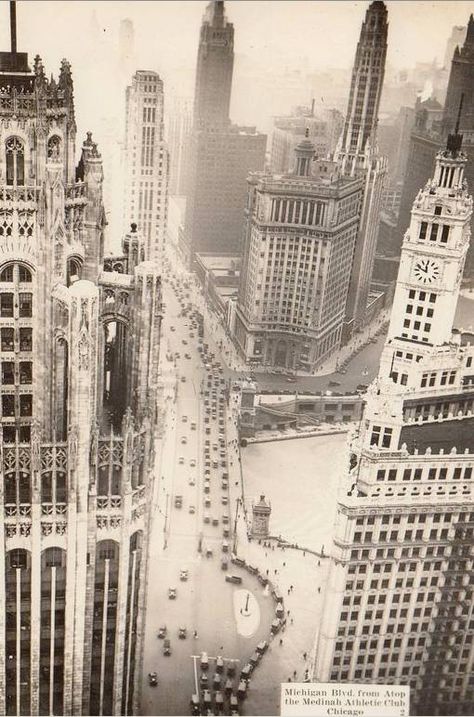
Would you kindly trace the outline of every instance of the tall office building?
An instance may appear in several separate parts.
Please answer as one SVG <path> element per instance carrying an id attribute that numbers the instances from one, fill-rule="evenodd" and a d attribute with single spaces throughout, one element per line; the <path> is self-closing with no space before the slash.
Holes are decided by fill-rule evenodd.
<path id="1" fill-rule="evenodd" d="M 184 260 L 191 265 L 196 252 L 238 253 L 241 249 L 248 172 L 263 169 L 265 160 L 266 136 L 256 131 L 255 127 L 242 127 L 231 124 L 229 115 L 233 62 L 233 25 L 227 21 L 223 0 L 212 0 L 207 7 L 201 28 L 196 75 L 193 128 L 190 143 L 185 228 L 181 249 Z"/>
<path id="2" fill-rule="evenodd" d="M 134 74 L 131 85 L 126 89 L 126 117 L 124 154 L 125 164 L 124 229 L 127 232 L 133 222 L 137 224 L 142 249 L 149 260 L 160 262 L 164 250 L 168 207 L 169 157 L 167 145 L 164 139 L 164 118 L 163 111 L 164 100 L 163 83 L 157 72 L 140 70 Z"/>
<path id="3" fill-rule="evenodd" d="M 152 468 L 161 301 L 160 280 L 152 263 L 138 261 L 136 232 L 124 242 L 124 254 L 103 260 L 105 213 L 102 201 L 103 160 L 89 132 L 77 166 L 75 162 L 76 128 L 70 63 L 63 59 L 58 79 L 48 79 L 38 55 L 31 72 L 26 54 L 16 51 L 15 11 L 12 7 L 12 51 L 0 53 L 0 312 L 1 411 L 0 428 L 1 501 L 0 524 L 0 713 L 8 715 L 130 714 L 136 710 Z"/>
<path id="4" fill-rule="evenodd" d="M 187 177 L 189 165 L 190 138 L 192 127 L 192 103 L 190 99 L 183 97 L 173 97 L 167 104 L 165 112 L 165 135 L 170 157 L 169 182 L 169 195 L 186 195 Z"/>
<path id="5" fill-rule="evenodd" d="M 367 316 L 367 309 L 380 217 L 383 184 L 387 166 L 386 159 L 378 154 L 376 142 L 376 134 L 385 67 L 388 27 L 386 5 L 379 0 L 374 0 L 369 7 L 362 26 L 353 69 L 348 106 L 340 147 L 335 158 L 340 162 L 343 172 L 351 176 L 364 176 L 365 184 L 358 238 L 355 246 L 349 290 L 347 299 L 345 337 L 349 338 L 353 332 L 362 326 Z"/>
<path id="6" fill-rule="evenodd" d="M 201 26 L 197 60 L 194 103 L 194 127 L 225 126 L 229 124 L 229 114 L 231 94 L 234 57 L 234 29 L 232 23 L 228 22 L 225 12 L 224 0 L 212 0 L 206 9 Z"/>
<path id="7" fill-rule="evenodd" d="M 315 147 L 307 137 L 295 149 L 294 172 L 285 175 L 257 174 L 250 175 L 244 253 L 235 322 L 235 337 L 246 362 L 312 371 L 323 363 L 340 345 L 353 250 L 357 235 L 363 178 L 342 177 L 337 163 L 327 160 L 314 161 Z"/>
<path id="8" fill-rule="evenodd" d="M 413 205 L 410 227 L 404 239 L 390 325 L 377 379 L 369 386 L 363 418 L 350 446 L 350 466 L 341 486 L 327 588 L 316 646 L 314 677 L 318 680 L 410 684 L 412 692 L 411 713 L 419 715 L 470 715 L 474 698 L 472 664 L 474 657 L 474 610 L 472 544 L 474 517 L 473 469 L 474 465 L 473 410 L 474 401 L 473 336 L 452 328 L 470 236 L 472 201 L 463 178 L 467 159 L 461 150 L 461 135 L 449 135 L 446 149 L 437 154 L 434 176 L 418 194 Z"/>

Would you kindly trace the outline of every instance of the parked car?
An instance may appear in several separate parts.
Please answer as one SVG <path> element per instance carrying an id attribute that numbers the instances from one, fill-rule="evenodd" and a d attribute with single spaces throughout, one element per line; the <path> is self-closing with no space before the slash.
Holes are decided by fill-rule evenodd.
<path id="1" fill-rule="evenodd" d="M 168 591 L 168 598 L 171 599 L 176 599 L 177 595 L 177 591 L 176 588 L 169 588 Z"/>
<path id="2" fill-rule="evenodd" d="M 165 639 L 163 645 L 163 654 L 166 656 L 170 656 L 171 654 L 171 644 L 169 639 Z"/>
<path id="3" fill-rule="evenodd" d="M 226 575 L 225 578 L 226 581 L 231 583 L 240 584 L 242 583 L 242 579 L 240 576 L 234 575 Z"/>
<path id="4" fill-rule="evenodd" d="M 183 581 L 187 581 L 188 579 L 189 574 L 188 569 L 181 569 L 180 574 L 180 580 Z"/>
<path id="5" fill-rule="evenodd" d="M 187 631 L 186 627 L 180 627 L 178 631 L 178 635 L 179 639 L 186 639 L 187 635 Z"/>
<path id="6" fill-rule="evenodd" d="M 165 626 L 161 626 L 159 629 L 157 636 L 158 638 L 163 639 L 166 637 L 167 631 L 167 627 Z"/>

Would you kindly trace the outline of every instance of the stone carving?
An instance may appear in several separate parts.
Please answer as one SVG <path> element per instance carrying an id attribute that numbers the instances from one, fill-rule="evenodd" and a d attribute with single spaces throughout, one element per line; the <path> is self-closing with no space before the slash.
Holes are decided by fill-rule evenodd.
<path id="1" fill-rule="evenodd" d="M 79 370 L 89 370 L 89 340 L 86 332 L 82 332 L 78 344 L 78 366 Z"/>
<path id="2" fill-rule="evenodd" d="M 24 537 L 28 537 L 30 535 L 31 529 L 31 523 L 29 523 L 21 522 L 19 528 L 20 526 L 20 535 Z"/>
<path id="3" fill-rule="evenodd" d="M 68 433 L 68 444 L 69 464 L 71 468 L 75 468 L 77 458 L 78 444 L 78 430 L 76 426 L 70 426 Z"/>

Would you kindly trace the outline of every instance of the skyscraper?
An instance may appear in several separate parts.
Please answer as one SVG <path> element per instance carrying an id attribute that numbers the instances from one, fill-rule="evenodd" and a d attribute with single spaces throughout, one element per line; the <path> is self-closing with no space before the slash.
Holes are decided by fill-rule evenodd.
<path id="1" fill-rule="evenodd" d="M 223 0 L 213 0 L 207 7 L 202 21 L 198 51 L 194 101 L 194 127 L 225 126 L 229 124 L 229 115 L 234 57 L 234 31 L 232 23 L 228 22 L 225 12 Z"/>
<path id="2" fill-rule="evenodd" d="M 145 254 L 149 260 L 159 261 L 164 250 L 168 205 L 169 155 L 167 145 L 164 139 L 164 129 L 163 110 L 164 100 L 163 83 L 157 72 L 140 70 L 134 74 L 131 85 L 126 89 L 126 116 L 124 156 L 125 160 L 124 228 L 127 232 L 133 222 L 138 225 L 138 235 Z"/>
<path id="3" fill-rule="evenodd" d="M 264 169 L 266 136 L 257 132 L 255 127 L 242 127 L 231 124 L 229 114 L 233 61 L 233 25 L 226 20 L 223 0 L 212 0 L 207 7 L 201 28 L 196 75 L 193 127 L 190 142 L 185 228 L 181 250 L 187 262 L 191 264 L 196 251 L 238 253 L 241 248 L 248 172 Z"/>
<path id="4" fill-rule="evenodd" d="M 419 715 L 470 714 L 474 697 L 471 666 L 474 655 L 473 575 L 471 550 L 474 518 L 473 366 L 474 355 L 473 336 L 452 328 L 470 236 L 472 202 L 463 179 L 467 159 L 461 150 L 461 136 L 456 133 L 448 137 L 447 148 L 437 154 L 434 178 L 416 195 L 409 229 L 405 235 L 390 325 L 378 377 L 368 389 L 363 418 L 352 439 L 349 470 L 341 485 L 326 595 L 316 647 L 314 676 L 317 680 L 374 682 L 411 685 L 413 712 Z"/>
<path id="5" fill-rule="evenodd" d="M 348 337 L 363 324 L 367 314 L 367 307 L 379 225 L 383 184 L 386 168 L 386 160 L 378 154 L 376 140 L 378 113 L 382 91 L 387 47 L 387 10 L 383 1 L 374 0 L 368 8 L 358 42 L 352 76 L 348 107 L 340 147 L 336 153 L 336 158 L 340 162 L 343 172 L 352 176 L 363 176 L 365 180 L 364 196 L 361 211 L 359 233 L 355 247 L 346 310 L 346 336 Z"/>
<path id="6" fill-rule="evenodd" d="M 363 179 L 355 177 L 342 177 L 337 163 L 326 160 L 315 161 L 315 147 L 306 136 L 294 150 L 294 171 L 285 175 L 250 174 L 243 262 L 235 322 L 235 338 L 246 361 L 292 369 L 314 370 L 340 347 L 341 337 L 353 249 L 357 235 Z"/>
<path id="7" fill-rule="evenodd" d="M 123 254 L 104 260 L 105 210 L 102 202 L 103 162 L 90 132 L 83 144 L 79 163 L 75 165 L 76 131 L 72 76 L 69 63 L 63 59 L 58 79 L 48 79 L 38 55 L 31 72 L 26 54 L 16 51 L 15 10 L 12 6 L 12 52 L 0 52 L 0 166 L 0 335 L 1 391 L 0 463 L 2 472 L 0 546 L 0 713 L 9 715 L 70 714 L 130 714 L 137 706 L 138 659 L 140 655 L 150 486 L 153 464 L 152 430 L 155 416 L 161 297 L 160 281 L 153 264 L 137 260 L 137 234 L 133 233 L 125 240 Z"/>

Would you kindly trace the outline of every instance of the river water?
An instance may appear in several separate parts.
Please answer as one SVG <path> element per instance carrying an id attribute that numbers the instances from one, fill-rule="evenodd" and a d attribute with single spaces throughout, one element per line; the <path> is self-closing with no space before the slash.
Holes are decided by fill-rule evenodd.
<path id="1" fill-rule="evenodd" d="M 262 493 L 271 503 L 270 533 L 307 548 L 320 550 L 322 545 L 328 548 L 335 516 L 336 500 L 339 479 L 348 464 L 347 433 L 319 437 L 250 444 L 241 452 L 247 508 L 251 511 L 252 502 L 256 502 Z"/>

